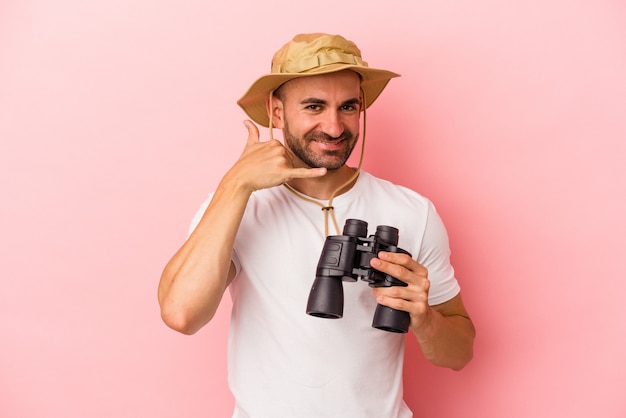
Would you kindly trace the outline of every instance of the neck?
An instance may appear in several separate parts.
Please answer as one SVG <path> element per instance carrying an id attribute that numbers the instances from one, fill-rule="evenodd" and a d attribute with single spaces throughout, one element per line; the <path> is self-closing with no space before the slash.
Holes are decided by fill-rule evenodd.
<path id="1" fill-rule="evenodd" d="M 350 183 L 338 190 L 336 189 L 349 180 L 355 174 L 355 169 L 345 165 L 336 170 L 328 171 L 327 174 L 321 177 L 305 179 L 293 179 L 287 183 L 292 188 L 303 194 L 316 199 L 327 200 L 333 196 L 337 196 L 346 192 L 352 188 L 356 181 L 355 177 Z"/>

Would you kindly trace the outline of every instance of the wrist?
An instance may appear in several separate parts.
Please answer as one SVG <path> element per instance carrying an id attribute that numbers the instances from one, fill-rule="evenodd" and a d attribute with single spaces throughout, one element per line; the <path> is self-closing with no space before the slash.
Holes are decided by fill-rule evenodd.
<path id="1" fill-rule="evenodd" d="M 424 312 L 423 314 L 418 317 L 413 317 L 411 323 L 411 328 L 418 340 L 428 340 L 433 337 L 436 333 L 437 327 L 437 323 L 441 316 L 440 313 L 435 310 L 429 306 Z"/>
<path id="2" fill-rule="evenodd" d="M 239 193 L 243 193 L 249 195 L 256 190 L 253 185 L 249 182 L 235 170 L 231 169 L 225 174 L 220 183 L 218 187 L 225 190 L 239 194 Z"/>

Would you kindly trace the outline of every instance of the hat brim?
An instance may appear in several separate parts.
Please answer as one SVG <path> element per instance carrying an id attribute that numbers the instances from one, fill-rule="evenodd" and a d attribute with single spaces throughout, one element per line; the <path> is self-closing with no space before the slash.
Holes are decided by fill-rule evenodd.
<path id="1" fill-rule="evenodd" d="M 344 70 L 351 70 L 357 73 L 361 76 L 361 86 L 365 95 L 367 108 L 379 97 L 391 78 L 399 77 L 400 75 L 390 71 L 356 65 L 346 64 L 332 64 L 321 69 L 317 67 L 316 71 L 299 73 L 271 73 L 263 76 L 256 80 L 242 97 L 236 102 L 253 121 L 264 127 L 269 127 L 269 120 L 266 108 L 266 103 L 269 97 L 270 92 L 274 90 L 284 83 L 293 79 L 331 73 Z"/>

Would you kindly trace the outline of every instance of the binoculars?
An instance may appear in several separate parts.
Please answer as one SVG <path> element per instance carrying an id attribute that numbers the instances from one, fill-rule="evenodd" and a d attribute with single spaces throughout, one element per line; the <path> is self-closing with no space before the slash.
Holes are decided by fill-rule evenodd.
<path id="1" fill-rule="evenodd" d="M 342 282 L 355 282 L 359 279 L 369 283 L 370 287 L 408 286 L 407 284 L 389 275 L 372 268 L 369 261 L 381 251 L 410 254 L 406 251 L 397 247 L 398 241 L 398 229 L 390 226 L 378 226 L 374 235 L 367 236 L 368 222 L 356 219 L 348 219 L 345 224 L 342 235 L 328 236 L 325 241 L 317 267 L 316 276 L 309 295 L 306 313 L 313 316 L 324 318 L 341 318 L 343 314 L 344 299 Z M 410 320 L 408 312 L 397 310 L 378 304 L 373 318 L 372 327 L 390 332 L 401 333 L 407 333 Z"/>

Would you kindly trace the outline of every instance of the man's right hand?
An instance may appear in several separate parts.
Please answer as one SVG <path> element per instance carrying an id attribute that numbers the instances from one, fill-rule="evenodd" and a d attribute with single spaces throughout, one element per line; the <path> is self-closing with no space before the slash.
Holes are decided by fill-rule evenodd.
<path id="1" fill-rule="evenodd" d="M 285 183 L 295 178 L 309 178 L 320 177 L 326 174 L 326 168 L 313 168 L 297 167 L 294 163 L 292 154 L 286 149 L 280 141 L 274 139 L 264 142 L 260 141 L 258 127 L 252 122 L 248 120 L 243 122 L 248 131 L 247 143 L 239 159 L 229 171 L 226 176 L 252 192 L 258 190 L 277 186 Z"/>

